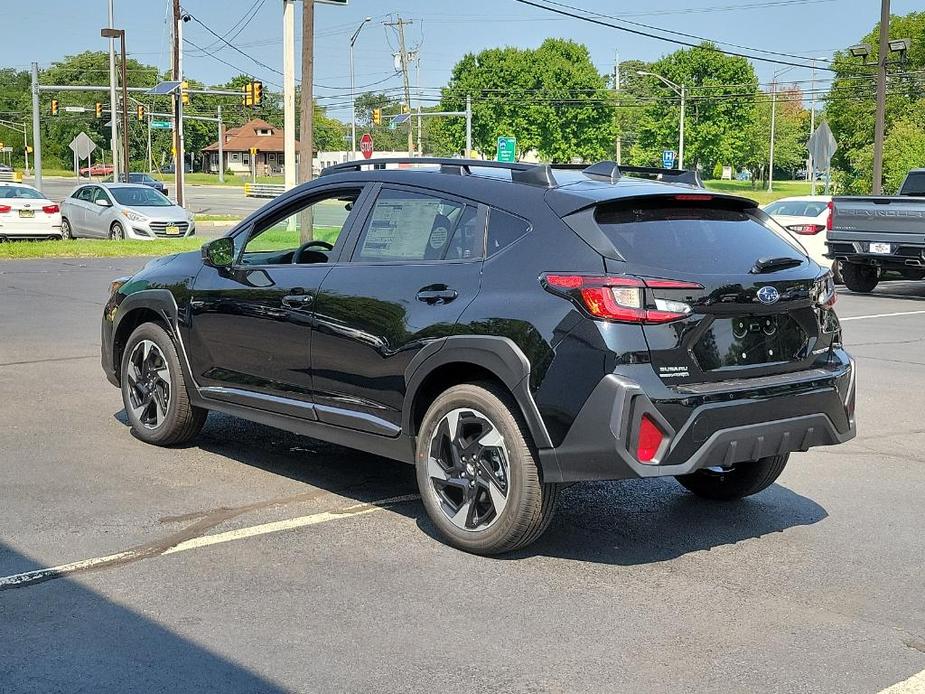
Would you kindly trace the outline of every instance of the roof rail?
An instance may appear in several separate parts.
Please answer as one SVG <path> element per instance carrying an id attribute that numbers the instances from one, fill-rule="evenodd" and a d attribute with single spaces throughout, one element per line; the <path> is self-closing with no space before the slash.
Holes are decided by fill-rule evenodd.
<path id="1" fill-rule="evenodd" d="M 555 187 L 557 183 L 549 166 L 522 162 L 502 162 L 487 160 L 429 157 L 388 157 L 357 160 L 335 164 L 321 170 L 321 176 L 350 171 L 360 171 L 365 167 L 394 164 L 416 164 L 439 165 L 441 172 L 445 173 L 469 175 L 476 168 L 504 169 L 511 171 L 511 181 L 546 187 Z"/>

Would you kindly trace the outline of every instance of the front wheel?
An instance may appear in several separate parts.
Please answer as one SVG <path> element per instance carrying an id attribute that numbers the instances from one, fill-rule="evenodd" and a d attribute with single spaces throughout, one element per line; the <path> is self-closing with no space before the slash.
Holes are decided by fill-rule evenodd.
<path id="1" fill-rule="evenodd" d="M 153 323 L 144 323 L 134 330 L 127 341 L 121 364 L 121 382 L 124 407 L 133 431 L 138 438 L 150 444 L 168 446 L 187 442 L 197 435 L 206 420 L 207 410 L 191 405 L 176 350 L 170 337 L 162 327 Z"/>
<path id="2" fill-rule="evenodd" d="M 430 518 L 450 544 L 460 549 L 479 554 L 497 554 L 521 548 L 535 541 L 547 528 L 554 514 L 558 485 L 542 483 L 535 455 L 528 443 L 529 433 L 512 398 L 494 383 L 474 383 L 454 386 L 438 397 L 427 410 L 418 433 L 416 457 L 417 479 L 423 502 Z"/>
<path id="3" fill-rule="evenodd" d="M 841 274 L 845 284 L 849 290 L 861 293 L 869 293 L 876 287 L 879 282 L 879 275 L 877 269 L 871 266 L 861 265 L 855 263 L 841 262 Z"/>
<path id="4" fill-rule="evenodd" d="M 789 454 L 766 457 L 756 461 L 740 463 L 729 467 L 717 467 L 702 469 L 690 474 L 677 476 L 676 480 L 687 489 L 698 496 L 709 499 L 726 501 L 738 499 L 758 493 L 772 484 L 784 470 L 789 458 Z"/>

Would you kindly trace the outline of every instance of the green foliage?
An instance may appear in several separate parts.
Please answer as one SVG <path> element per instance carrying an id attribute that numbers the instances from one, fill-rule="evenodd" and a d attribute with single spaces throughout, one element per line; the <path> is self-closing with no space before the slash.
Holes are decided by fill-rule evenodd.
<path id="1" fill-rule="evenodd" d="M 835 79 L 827 99 L 826 116 L 839 146 L 832 161 L 836 178 L 846 193 L 869 193 L 872 185 L 872 151 L 875 117 L 875 68 L 865 65 L 846 50 L 835 53 L 833 64 Z M 886 114 L 886 141 L 892 140 L 890 157 L 886 155 L 886 142 L 884 147 L 884 190 L 892 190 L 899 174 L 894 169 L 893 156 L 900 155 L 917 166 L 925 165 L 925 158 L 916 160 L 910 154 L 916 151 L 916 145 L 902 146 L 901 135 L 893 135 L 893 129 L 899 127 L 901 133 L 913 134 L 910 124 L 918 123 L 918 132 L 922 130 L 921 115 L 925 106 L 925 83 L 914 74 L 925 69 L 925 12 L 920 11 L 890 18 L 890 38 L 912 38 L 912 43 L 905 66 L 891 65 L 887 89 Z M 870 62 L 878 58 L 879 22 L 859 42 L 871 45 Z"/>
<path id="2" fill-rule="evenodd" d="M 913 115 L 894 122 L 884 143 L 884 192 L 894 193 L 898 190 L 909 169 L 925 166 L 925 101 L 923 101 L 917 113 Z"/>
<path id="3" fill-rule="evenodd" d="M 771 112 L 775 110 L 774 147 L 775 174 L 786 172 L 791 175 L 802 166 L 808 155 L 806 144 L 809 137 L 809 111 L 803 107 L 803 93 L 795 86 L 778 88 L 775 100 L 771 94 L 762 92 L 755 98 L 753 117 L 746 130 L 745 145 L 741 158 L 735 161 L 737 165 L 743 165 L 751 171 L 754 180 L 765 179 L 770 160 Z"/>
<path id="4" fill-rule="evenodd" d="M 746 132 L 754 116 L 754 107 L 750 97 L 756 93 L 758 82 L 753 66 L 744 58 L 728 56 L 711 49 L 713 45 L 706 42 L 699 47 L 679 50 L 657 61 L 645 69 L 686 87 L 687 105 L 685 124 L 685 167 L 701 164 L 709 171 L 716 162 L 731 164 L 741 161 L 748 145 Z M 680 114 L 680 99 L 665 85 L 654 77 L 647 77 L 648 95 L 661 95 L 660 99 L 651 101 L 646 107 L 639 126 L 639 139 L 632 151 L 633 164 L 660 165 L 662 149 L 678 149 Z"/>
<path id="5" fill-rule="evenodd" d="M 467 54 L 455 66 L 449 83 L 442 91 L 441 110 L 461 111 L 465 109 L 466 95 L 473 97 L 473 146 L 485 156 L 494 158 L 498 136 L 517 137 L 518 156 L 534 149 L 544 160 L 568 161 L 574 158 L 593 160 L 604 158 L 612 149 L 614 126 L 611 97 L 604 78 L 595 70 L 586 46 L 564 39 L 548 39 L 536 50 L 514 48 L 488 49 L 476 54 Z M 441 147 L 451 146 L 457 153 L 465 148 L 465 124 L 462 119 L 442 119 L 434 131 L 442 131 Z"/>
<path id="6" fill-rule="evenodd" d="M 364 132 L 372 135 L 376 152 L 387 151 L 407 151 L 407 126 L 394 129 L 389 128 L 390 117 L 401 113 L 401 101 L 382 92 L 366 92 L 357 96 L 356 103 L 357 142 Z M 381 124 L 376 126 L 373 122 L 373 109 L 381 109 Z"/>

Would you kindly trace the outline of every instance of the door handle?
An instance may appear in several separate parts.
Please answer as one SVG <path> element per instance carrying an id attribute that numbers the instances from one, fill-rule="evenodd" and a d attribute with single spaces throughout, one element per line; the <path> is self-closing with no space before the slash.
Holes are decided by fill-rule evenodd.
<path id="1" fill-rule="evenodd" d="M 444 287 L 442 288 L 424 288 L 418 291 L 416 295 L 417 300 L 430 304 L 443 304 L 451 302 L 458 296 L 458 291 Z"/>
<path id="2" fill-rule="evenodd" d="M 284 307 L 295 309 L 301 308 L 307 306 L 312 302 L 313 298 L 310 294 L 291 294 L 284 296 L 281 300 L 281 302 Z"/>

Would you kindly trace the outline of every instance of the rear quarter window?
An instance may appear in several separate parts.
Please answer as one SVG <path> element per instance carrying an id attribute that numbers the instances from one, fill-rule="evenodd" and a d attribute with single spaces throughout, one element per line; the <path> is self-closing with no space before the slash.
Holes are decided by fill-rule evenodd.
<path id="1" fill-rule="evenodd" d="M 806 255 L 798 246 L 765 222 L 761 212 L 702 205 L 693 205 L 680 201 L 641 201 L 633 203 L 598 207 L 595 216 L 598 225 L 624 259 L 629 262 L 670 271 L 716 274 L 746 271 L 761 257 L 794 257 L 803 259 Z"/>
<path id="2" fill-rule="evenodd" d="M 925 197 L 925 172 L 910 172 L 906 178 L 900 190 L 900 194 L 906 196 L 920 196 Z"/>
<path id="3" fill-rule="evenodd" d="M 491 256 L 524 236 L 532 229 L 529 222 L 506 212 L 492 208 L 489 213 L 488 230 L 488 255 Z"/>

